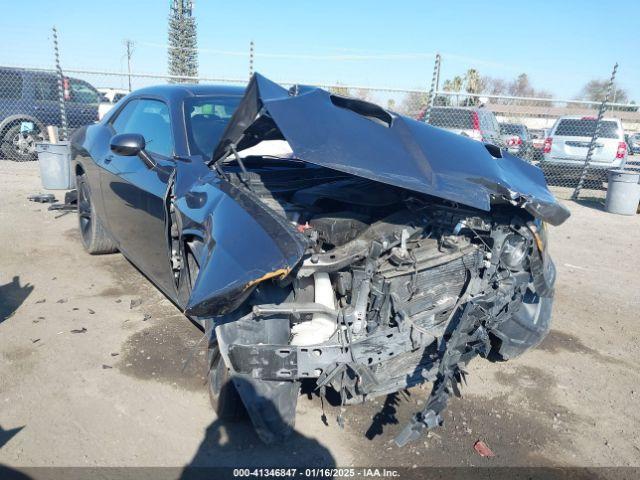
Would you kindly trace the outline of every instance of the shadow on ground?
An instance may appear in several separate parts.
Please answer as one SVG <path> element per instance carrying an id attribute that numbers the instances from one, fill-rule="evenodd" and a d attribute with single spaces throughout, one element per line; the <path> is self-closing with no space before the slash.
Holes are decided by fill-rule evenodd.
<path id="1" fill-rule="evenodd" d="M 261 441 L 248 418 L 234 421 L 215 420 L 207 429 L 203 440 L 191 461 L 185 468 L 181 477 L 191 479 L 212 478 L 212 467 L 235 467 L 242 466 L 242 468 L 269 467 L 275 468 L 312 467 L 332 468 L 336 466 L 336 462 L 329 450 L 314 439 L 305 436 L 298 432 L 278 415 L 278 411 L 270 400 L 261 397 L 259 402 L 263 425 L 270 425 L 270 429 L 263 437 L 285 438 L 281 440 L 266 444 Z M 250 383 L 244 381 L 243 391 L 252 388 Z"/>
<path id="2" fill-rule="evenodd" d="M 14 276 L 11 282 L 0 286 L 0 323 L 11 317 L 14 313 L 32 292 L 34 287 L 28 283 L 21 286 L 19 276 Z"/>

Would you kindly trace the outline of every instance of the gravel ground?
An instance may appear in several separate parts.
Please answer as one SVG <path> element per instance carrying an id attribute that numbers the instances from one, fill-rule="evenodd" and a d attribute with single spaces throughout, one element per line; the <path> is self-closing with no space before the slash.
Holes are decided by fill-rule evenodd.
<path id="1" fill-rule="evenodd" d="M 640 305 L 640 218 L 609 215 L 592 204 L 567 203 L 573 215 L 563 226 L 551 230 L 551 246 L 559 274 L 552 332 L 538 349 L 510 362 L 494 364 L 479 359 L 471 365 L 463 399 L 453 399 L 445 416 L 445 426 L 401 450 L 390 442 L 428 394 L 428 388 L 416 388 L 404 395 L 346 408 L 344 431 L 336 424 L 337 407 L 325 405 L 328 426 L 323 423 L 321 402 L 311 393 L 300 396 L 296 434 L 284 445 L 266 447 L 256 439 L 247 423 L 225 424 L 216 420 L 206 396 L 202 334 L 120 255 L 88 256 L 81 248 L 74 213 L 63 216 L 25 198 L 40 191 L 37 165 L 0 162 L 0 356 L 0 464 L 12 466 L 67 466 L 304 465 L 409 466 L 640 466 L 640 330 L 638 312 Z M 484 458 L 474 453 L 473 443 L 480 438 L 494 451 L 496 457 Z"/>

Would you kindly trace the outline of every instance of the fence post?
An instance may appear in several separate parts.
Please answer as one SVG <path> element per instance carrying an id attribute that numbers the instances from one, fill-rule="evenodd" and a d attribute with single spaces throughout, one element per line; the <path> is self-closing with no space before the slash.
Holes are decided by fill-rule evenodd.
<path id="1" fill-rule="evenodd" d="M 600 104 L 595 128 L 587 152 L 584 165 L 577 185 L 572 195 L 572 200 L 577 200 L 579 196 L 589 169 L 590 163 L 600 131 L 601 121 L 604 115 L 608 101 L 612 91 L 616 73 L 618 66 L 618 62 L 614 66 L 607 88 L 605 96 Z"/>
<path id="2" fill-rule="evenodd" d="M 440 62 L 441 58 L 438 52 L 435 57 L 434 68 L 432 78 L 431 86 L 428 94 L 426 110 L 424 118 L 424 123 L 429 123 L 431 110 L 435 99 L 436 84 L 439 78 L 440 72 Z"/>
<path id="3" fill-rule="evenodd" d="M 65 103 L 64 80 L 63 74 L 60 63 L 57 30 L 55 26 L 53 28 L 53 38 L 55 62 L 55 67 L 57 72 L 58 82 L 59 105 L 61 121 L 62 135 L 59 136 L 61 140 L 68 140 L 68 129 Z"/>
<path id="4" fill-rule="evenodd" d="M 249 56 L 249 77 L 250 79 L 253 75 L 254 71 L 254 41 L 252 40 L 250 41 Z"/>

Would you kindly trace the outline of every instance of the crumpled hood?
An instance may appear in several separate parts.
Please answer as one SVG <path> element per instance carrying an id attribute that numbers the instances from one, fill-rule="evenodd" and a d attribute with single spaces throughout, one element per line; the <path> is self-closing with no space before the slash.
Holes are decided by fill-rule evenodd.
<path id="1" fill-rule="evenodd" d="M 215 163 L 230 154 L 232 145 L 239 151 L 267 140 L 281 139 L 287 141 L 297 159 L 372 180 L 430 195 L 487 211 L 493 198 L 502 198 L 522 207 L 535 216 L 554 225 L 559 225 L 569 217 L 569 211 L 557 201 L 548 189 L 542 170 L 502 150 L 394 113 L 368 102 L 336 96 L 320 88 L 286 89 L 256 73 L 252 78 L 243 99 L 222 136 L 211 160 Z"/>

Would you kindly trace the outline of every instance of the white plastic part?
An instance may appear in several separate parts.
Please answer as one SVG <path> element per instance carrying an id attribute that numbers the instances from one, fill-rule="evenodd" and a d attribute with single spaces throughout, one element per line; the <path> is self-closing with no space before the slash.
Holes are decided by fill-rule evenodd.
<path id="1" fill-rule="evenodd" d="M 297 324 L 292 327 L 292 338 L 291 345 L 304 346 L 317 344 L 321 344 L 329 339 L 337 329 L 337 323 L 335 318 L 323 313 L 316 313 L 311 320 Z M 331 309 L 335 309 L 335 294 L 328 273 L 314 273 L 315 302 L 323 305 Z"/>

